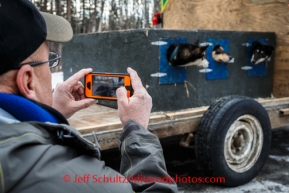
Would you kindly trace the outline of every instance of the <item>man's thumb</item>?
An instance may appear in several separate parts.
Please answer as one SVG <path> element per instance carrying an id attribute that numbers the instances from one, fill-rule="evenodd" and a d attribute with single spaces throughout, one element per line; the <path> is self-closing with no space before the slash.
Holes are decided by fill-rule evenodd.
<path id="1" fill-rule="evenodd" d="M 123 100 L 127 101 L 127 89 L 126 91 L 125 87 L 121 87 L 117 89 L 116 92 L 118 102 L 123 101 Z"/>

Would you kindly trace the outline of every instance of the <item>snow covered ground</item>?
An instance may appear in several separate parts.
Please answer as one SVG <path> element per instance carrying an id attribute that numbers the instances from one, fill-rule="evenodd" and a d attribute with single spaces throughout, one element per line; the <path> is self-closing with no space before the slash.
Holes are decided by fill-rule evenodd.
<path id="1" fill-rule="evenodd" d="M 63 82 L 63 72 L 55 72 L 53 73 L 52 74 L 52 88 L 54 89 L 58 83 Z"/>

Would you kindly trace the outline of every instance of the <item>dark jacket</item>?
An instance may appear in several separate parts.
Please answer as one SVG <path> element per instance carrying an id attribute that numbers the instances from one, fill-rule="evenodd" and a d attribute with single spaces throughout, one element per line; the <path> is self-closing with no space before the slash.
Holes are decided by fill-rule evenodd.
<path id="1" fill-rule="evenodd" d="M 124 127 L 118 141 L 122 156 L 120 173 L 106 166 L 104 162 L 98 159 L 99 153 L 97 146 L 81 137 L 78 131 L 71 127 L 65 124 L 58 124 L 35 122 L 24 122 L 9 124 L 0 124 L 0 193 L 8 192 L 13 193 L 46 193 L 67 192 L 71 193 L 76 192 L 98 192 L 102 193 L 115 192 L 177 192 L 177 185 L 172 181 L 167 173 L 161 145 L 157 137 L 137 123 L 133 121 L 129 121 Z"/>

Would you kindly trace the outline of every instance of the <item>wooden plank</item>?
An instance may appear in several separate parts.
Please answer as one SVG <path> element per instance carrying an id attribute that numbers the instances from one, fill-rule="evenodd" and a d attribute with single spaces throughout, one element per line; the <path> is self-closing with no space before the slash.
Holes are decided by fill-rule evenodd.
<path id="1" fill-rule="evenodd" d="M 118 118 L 112 116 L 117 115 L 115 109 L 111 109 L 107 107 L 101 107 L 98 105 L 94 105 L 97 107 L 91 107 L 91 109 L 86 109 L 81 112 L 75 115 L 69 120 L 73 127 L 78 118 L 79 119 L 78 115 L 83 115 L 86 111 L 91 112 L 87 115 L 87 119 L 91 120 L 90 126 L 77 128 L 85 138 L 92 141 L 94 140 L 91 134 L 92 131 L 95 131 L 98 137 L 99 143 L 103 150 L 117 147 L 117 139 L 119 135 L 122 130 L 122 126 Z M 160 138 L 164 138 L 172 136 L 181 135 L 189 132 L 193 132 L 197 131 L 197 129 L 203 115 L 208 107 L 198 107 L 200 108 L 195 108 L 172 112 L 162 112 L 152 113 L 150 118 L 149 131 L 150 131 Z M 267 111 L 270 118 L 271 124 L 272 129 L 287 126 L 289 122 L 289 116 L 280 116 L 279 111 L 283 109 L 289 108 L 289 98 L 282 98 L 278 99 L 258 99 L 258 103 L 259 101 Z M 108 121 L 107 116 L 103 120 L 101 112 L 96 110 L 98 107 L 103 110 L 108 114 L 111 113 L 111 120 L 113 121 Z M 97 112 L 91 113 L 92 109 Z M 99 125 L 95 123 L 100 123 Z"/>
<path id="2" fill-rule="evenodd" d="M 200 116 L 188 117 L 181 119 L 169 121 L 160 122 L 156 124 L 150 124 L 149 128 L 147 129 L 153 133 L 160 138 L 162 138 L 184 134 L 190 132 L 196 131 L 198 125 L 199 125 L 202 115 L 198 115 Z M 122 128 L 118 128 L 120 129 L 109 130 L 101 132 L 97 132 L 96 134 L 98 138 L 98 141 L 102 150 L 110 149 L 112 148 L 116 148 L 117 146 L 117 140 L 119 135 L 122 130 Z M 94 139 L 91 134 L 85 134 L 87 135 L 83 135 L 83 137 L 93 142 L 95 140 Z"/>
<path id="3" fill-rule="evenodd" d="M 269 118 L 270 118 L 271 126 L 272 129 L 279 128 L 286 126 L 289 124 L 289 116 L 281 116 L 280 113 L 280 109 L 282 109 L 289 108 L 289 98 L 283 98 L 279 99 L 265 100 L 259 101 L 267 111 Z"/>
<path id="4" fill-rule="evenodd" d="M 70 118 L 68 120 L 69 124 L 77 129 L 83 135 L 92 133 L 92 131 L 99 132 L 109 130 L 111 130 L 122 127 L 122 125 L 119 119 L 118 114 L 116 109 L 100 105 L 93 105 L 88 108 L 81 110 L 76 113 Z"/>
<path id="5" fill-rule="evenodd" d="M 285 108 L 287 109 L 280 109 L 279 113 L 280 111 L 280 115 L 284 116 L 288 116 L 289 114 L 289 108 Z"/>
<path id="6" fill-rule="evenodd" d="M 71 125 L 79 130 L 83 135 L 89 133 L 93 131 L 98 132 L 117 129 L 123 127 L 119 119 L 117 114 L 117 110 L 112 108 L 106 107 L 99 105 L 95 105 L 83 110 L 78 112 L 69 119 L 68 120 Z M 164 121 L 178 119 L 184 116 L 191 116 L 198 115 L 204 113 L 207 107 L 201 107 L 197 108 L 193 108 L 179 111 L 175 112 L 161 112 L 151 113 L 150 120 L 150 124 L 158 123 Z"/>
<path id="7" fill-rule="evenodd" d="M 265 109 L 267 108 L 276 107 L 280 105 L 282 106 L 287 105 L 289 104 L 289 97 L 284 97 L 284 98 L 268 99 L 257 99 L 257 100 Z"/>

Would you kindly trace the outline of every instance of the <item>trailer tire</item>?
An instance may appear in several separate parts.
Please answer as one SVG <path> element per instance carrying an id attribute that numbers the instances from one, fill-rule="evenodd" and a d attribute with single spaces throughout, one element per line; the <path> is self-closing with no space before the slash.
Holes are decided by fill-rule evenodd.
<path id="1" fill-rule="evenodd" d="M 269 152 L 271 141 L 271 127 L 270 120 L 266 111 L 261 104 L 254 100 L 243 96 L 229 96 L 222 98 L 210 106 L 203 116 L 200 124 L 196 133 L 195 144 L 195 151 L 198 165 L 202 170 L 205 176 L 223 177 L 223 182 L 210 182 L 213 183 L 220 183 L 226 186 L 236 186 L 244 184 L 252 180 L 257 175 L 264 165 Z"/>

